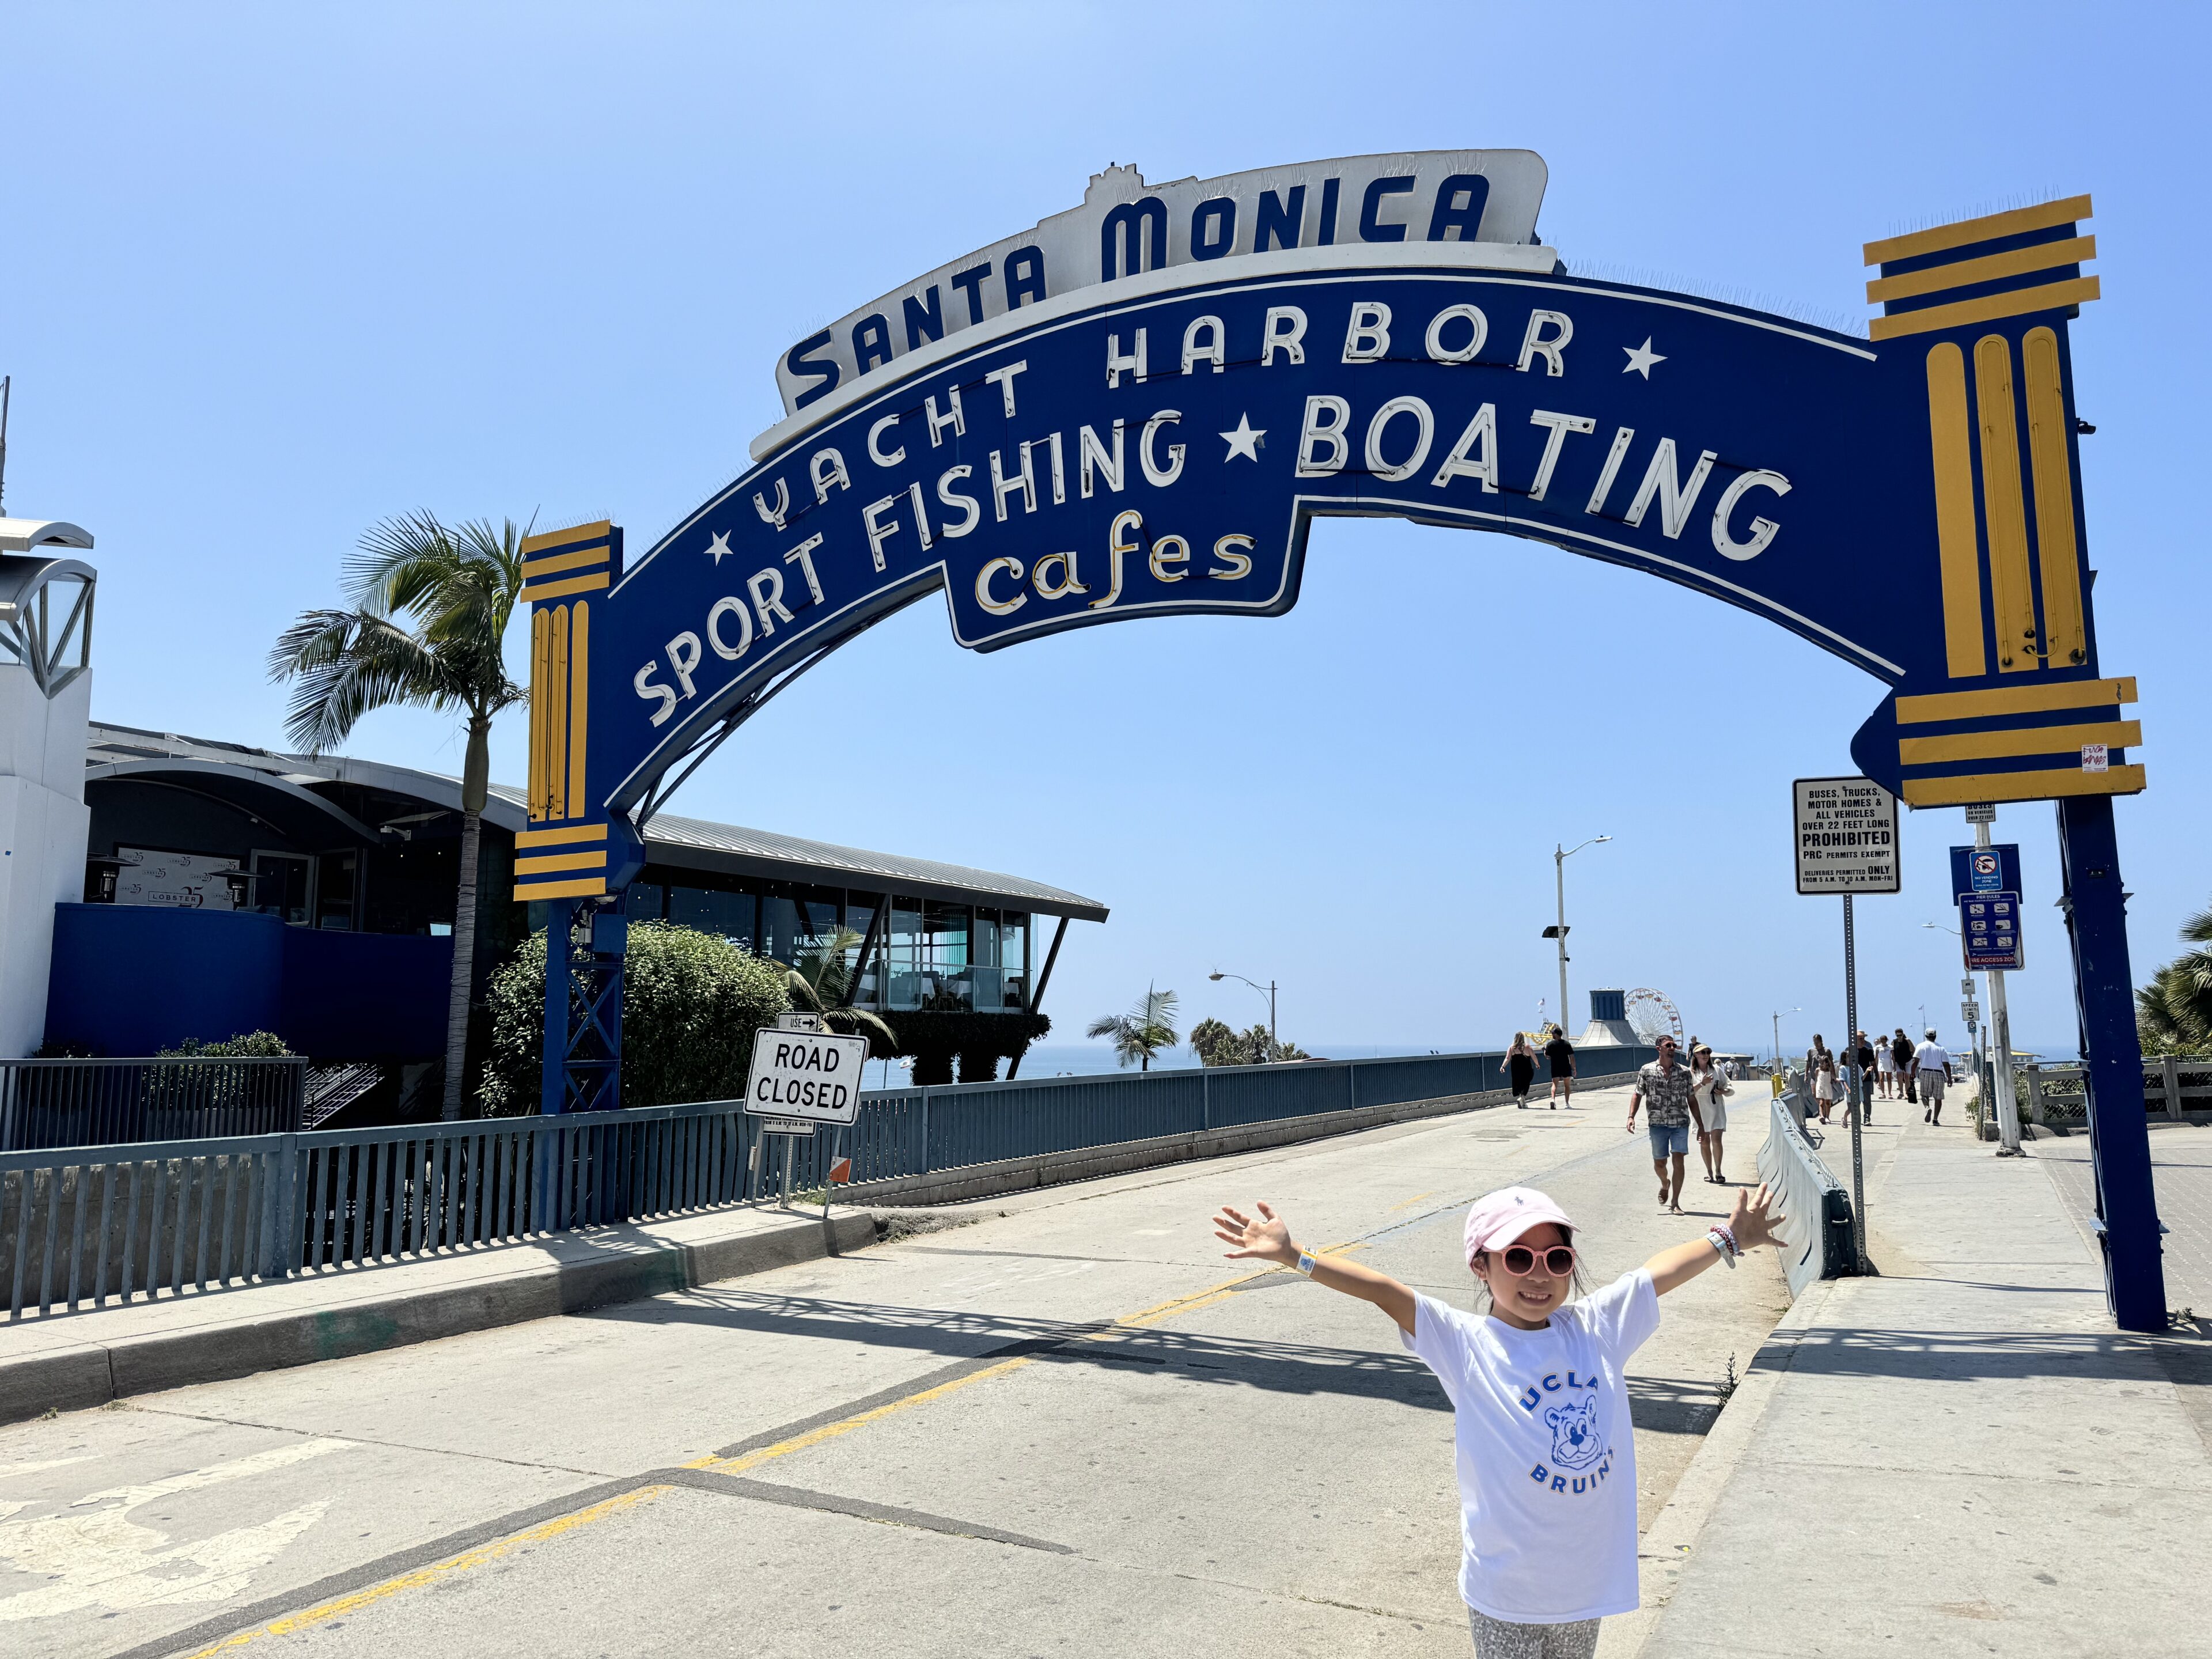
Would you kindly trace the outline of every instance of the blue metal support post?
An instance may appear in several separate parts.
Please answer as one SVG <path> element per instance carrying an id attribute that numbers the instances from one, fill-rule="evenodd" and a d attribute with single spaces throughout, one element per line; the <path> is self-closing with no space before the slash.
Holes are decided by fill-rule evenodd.
<path id="1" fill-rule="evenodd" d="M 2148 1139 L 2145 1098 L 2112 798 L 2097 795 L 2065 798 L 2057 802 L 2065 913 L 2071 943 L 2097 1201 L 2109 1304 L 2121 1329 L 2157 1333 L 2168 1328 L 2160 1242 Z"/>
<path id="2" fill-rule="evenodd" d="M 556 902 L 549 928 L 541 1110 L 545 1115 L 618 1109 L 620 1103 L 621 1012 L 628 918 L 596 898 Z"/>

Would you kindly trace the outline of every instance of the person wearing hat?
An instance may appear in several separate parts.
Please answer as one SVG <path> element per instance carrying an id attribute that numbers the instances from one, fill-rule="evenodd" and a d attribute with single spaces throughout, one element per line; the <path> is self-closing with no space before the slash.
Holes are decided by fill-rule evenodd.
<path id="1" fill-rule="evenodd" d="M 1657 1255 L 1595 1293 L 1569 1299 L 1582 1286 L 1573 1223 L 1549 1196 L 1531 1188 L 1509 1187 L 1475 1201 L 1463 1227 L 1463 1252 L 1488 1310 L 1468 1312 L 1414 1291 L 1392 1276 L 1340 1255 L 1316 1256 L 1292 1240 L 1286 1221 L 1263 1200 L 1253 1218 L 1224 1205 L 1212 1222 L 1231 1257 L 1271 1261 L 1378 1307 L 1397 1323 L 1403 1345 L 1432 1369 L 1454 1407 L 1455 1459 L 1463 1523 L 1460 1594 L 1468 1607 L 1477 1659 L 1591 1659 L 1601 1618 L 1638 1607 L 1637 1478 L 1625 1362 L 1658 1327 L 1658 1299 L 1710 1267 L 1776 1239 L 1785 1218 L 1771 1213 L 1768 1188 L 1753 1194 L 1737 1188 L 1729 1221 Z"/>

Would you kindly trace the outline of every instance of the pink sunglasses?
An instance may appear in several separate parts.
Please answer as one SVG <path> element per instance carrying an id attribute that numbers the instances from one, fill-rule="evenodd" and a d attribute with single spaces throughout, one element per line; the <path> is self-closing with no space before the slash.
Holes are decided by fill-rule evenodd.
<path id="1" fill-rule="evenodd" d="M 1506 1247 L 1498 1256 L 1505 1272 L 1516 1277 L 1526 1276 L 1533 1271 L 1540 1260 L 1540 1253 L 1527 1245 L 1516 1244 Z M 1565 1278 L 1571 1273 L 1577 1260 L 1575 1250 L 1571 1246 L 1562 1245 L 1548 1248 L 1540 1253 L 1540 1258 L 1546 1272 L 1553 1277 Z"/>

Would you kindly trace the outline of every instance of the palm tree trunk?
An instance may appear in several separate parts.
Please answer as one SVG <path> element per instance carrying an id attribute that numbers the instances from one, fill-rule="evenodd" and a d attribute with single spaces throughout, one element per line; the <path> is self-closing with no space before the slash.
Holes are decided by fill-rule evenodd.
<path id="1" fill-rule="evenodd" d="M 462 791 L 463 822 L 455 916 L 441 1118 L 450 1122 L 460 1117 L 465 1078 L 476 934 L 477 881 L 483 810 L 488 796 L 489 717 L 471 718 Z"/>

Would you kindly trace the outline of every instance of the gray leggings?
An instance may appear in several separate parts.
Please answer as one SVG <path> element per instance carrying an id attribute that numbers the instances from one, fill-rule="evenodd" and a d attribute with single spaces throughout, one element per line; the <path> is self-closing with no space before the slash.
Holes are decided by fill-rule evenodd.
<path id="1" fill-rule="evenodd" d="M 1597 1644 L 1601 1622 L 1597 1618 L 1565 1624 L 1524 1624 L 1498 1620 L 1472 1607 L 1468 1609 L 1476 1659 L 1592 1659 Z"/>

